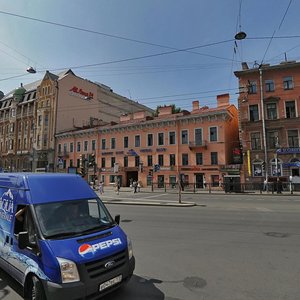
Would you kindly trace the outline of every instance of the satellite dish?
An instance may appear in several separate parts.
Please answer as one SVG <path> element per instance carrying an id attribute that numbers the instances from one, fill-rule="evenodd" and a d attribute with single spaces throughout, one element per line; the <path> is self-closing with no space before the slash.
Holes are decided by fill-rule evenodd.
<path id="1" fill-rule="evenodd" d="M 33 67 L 29 67 L 29 69 L 28 67 L 26 71 L 29 73 L 33 73 L 32 74 L 36 73 L 36 71 Z"/>

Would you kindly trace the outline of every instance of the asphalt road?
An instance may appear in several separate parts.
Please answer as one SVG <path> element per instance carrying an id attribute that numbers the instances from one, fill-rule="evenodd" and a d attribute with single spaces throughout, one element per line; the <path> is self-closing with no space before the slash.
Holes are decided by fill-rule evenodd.
<path id="1" fill-rule="evenodd" d="M 188 207 L 142 206 L 132 205 L 106 204 L 113 215 L 121 213 L 121 225 L 132 239 L 136 261 L 135 275 L 126 287 L 102 299 L 107 300 L 218 300 L 251 300 L 255 299 L 268 300 L 298 300 L 300 289 L 300 262 L 299 257 L 300 249 L 300 198 L 291 196 L 250 196 L 242 197 L 238 195 L 203 195 L 183 195 L 183 201 L 195 201 L 199 206 Z M 18 294 L 19 286 L 1 271 L 0 276 L 0 299 L 22 299 Z M 124 192 L 117 195 L 106 193 L 104 199 L 119 197 L 119 202 L 124 198 L 134 201 L 140 201 L 154 194 L 133 194 Z M 159 197 L 147 198 L 158 201 L 176 201 L 173 196 L 163 195 Z"/>

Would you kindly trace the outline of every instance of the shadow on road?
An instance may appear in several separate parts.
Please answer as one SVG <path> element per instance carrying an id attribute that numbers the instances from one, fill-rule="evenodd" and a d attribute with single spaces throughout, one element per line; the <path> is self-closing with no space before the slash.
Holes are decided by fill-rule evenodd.
<path id="1" fill-rule="evenodd" d="M 16 292 L 21 298 L 22 296 L 22 289 L 21 285 L 10 276 L 4 271 L 0 269 L 0 300 L 2 300 L 8 298 L 13 299 L 11 295 L 9 295 L 12 291 L 12 290 Z"/>

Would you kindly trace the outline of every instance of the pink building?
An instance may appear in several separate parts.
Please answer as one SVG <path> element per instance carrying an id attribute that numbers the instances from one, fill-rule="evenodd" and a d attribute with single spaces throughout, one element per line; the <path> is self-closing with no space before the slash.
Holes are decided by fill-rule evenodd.
<path id="1" fill-rule="evenodd" d="M 87 159 L 94 153 L 96 157 L 97 167 L 88 169 L 88 180 L 92 181 L 94 174 L 107 185 L 114 182 L 117 176 L 123 186 L 129 186 L 131 180 L 138 180 L 145 186 L 154 184 L 160 187 L 167 186 L 174 186 L 179 178 L 183 179 L 186 185 L 202 188 L 207 184 L 218 187 L 224 176 L 229 174 L 240 175 L 240 161 L 234 156 L 235 150 L 239 150 L 238 131 L 238 112 L 235 106 L 229 103 L 229 94 L 224 94 L 217 97 L 218 104 L 216 108 L 201 107 L 198 101 L 194 101 L 192 111 L 183 111 L 179 113 L 172 113 L 172 106 L 160 107 L 158 117 L 150 117 L 143 111 L 121 115 L 119 122 L 66 132 L 56 135 L 59 149 L 65 149 L 68 154 L 64 164 L 65 168 L 71 166 L 80 168 L 81 158 Z"/>

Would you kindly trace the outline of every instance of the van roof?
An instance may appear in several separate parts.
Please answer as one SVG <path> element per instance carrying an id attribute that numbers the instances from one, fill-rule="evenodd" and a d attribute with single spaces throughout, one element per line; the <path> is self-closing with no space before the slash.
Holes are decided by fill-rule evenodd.
<path id="1" fill-rule="evenodd" d="M 29 190 L 31 195 L 31 203 L 36 204 L 68 200 L 91 198 L 95 198 L 96 194 L 84 180 L 79 175 L 73 174 L 45 173 L 0 173 L 0 187 L 4 187 L 14 189 Z"/>

